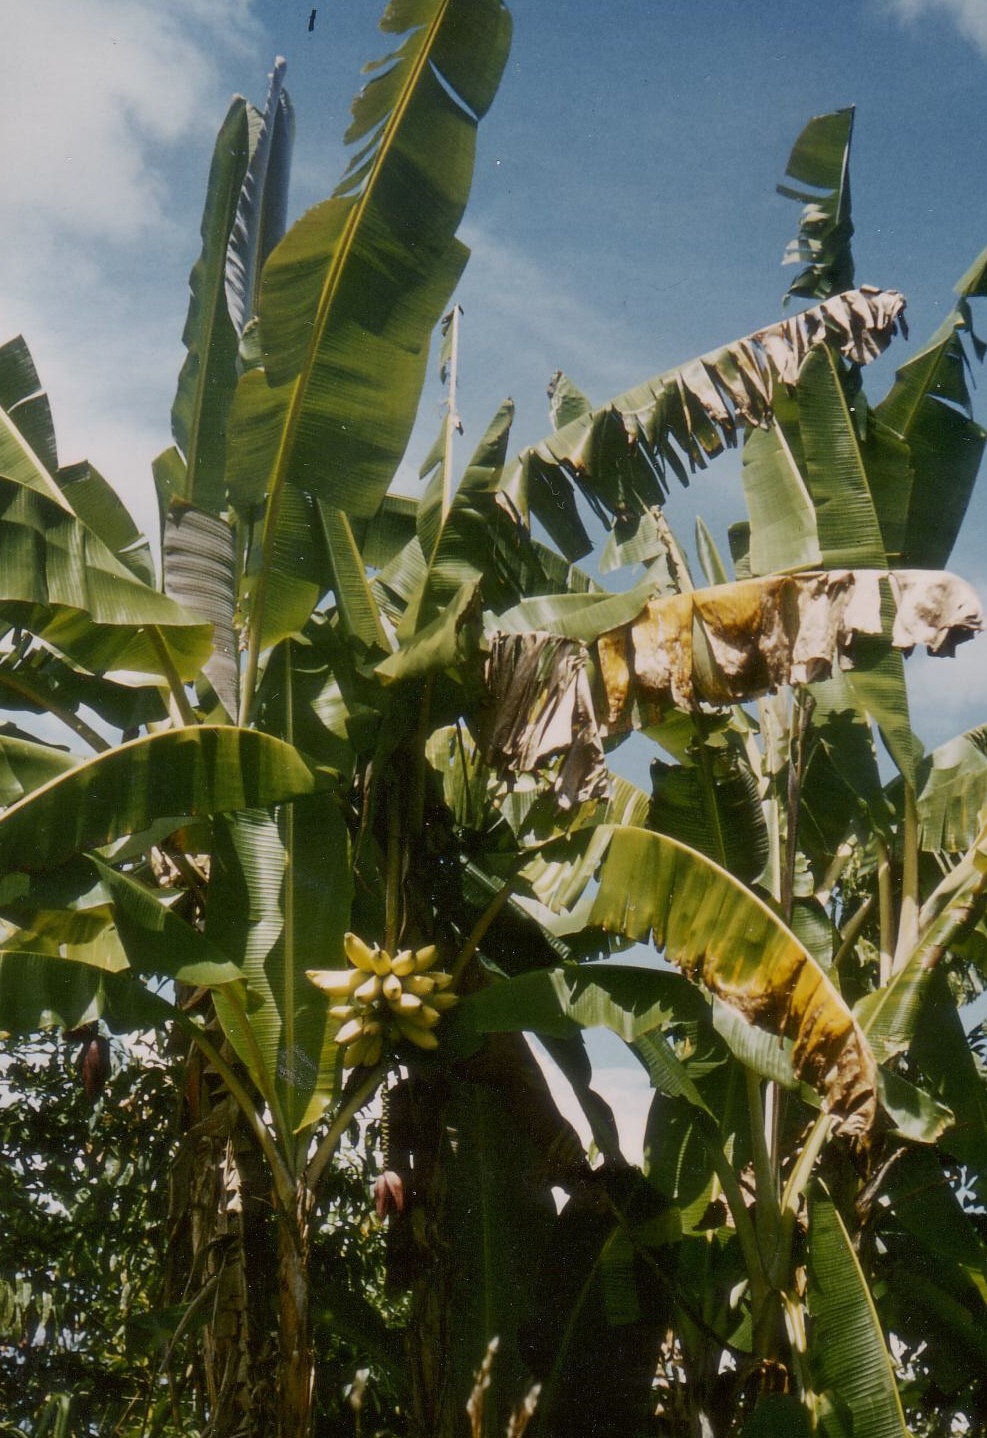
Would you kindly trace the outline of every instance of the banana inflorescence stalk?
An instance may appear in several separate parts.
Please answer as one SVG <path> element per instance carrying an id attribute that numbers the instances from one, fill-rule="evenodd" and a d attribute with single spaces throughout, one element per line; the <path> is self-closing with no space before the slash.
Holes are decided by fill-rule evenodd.
<path id="1" fill-rule="evenodd" d="M 386 1045 L 405 1040 L 423 1050 L 437 1049 L 438 1041 L 434 1031 L 442 1013 L 455 1005 L 459 997 L 451 991 L 452 975 L 433 968 L 438 956 L 435 945 L 415 950 L 402 950 L 392 957 L 386 950 L 370 946 L 351 931 L 344 936 L 344 948 L 350 967 L 342 970 L 307 970 L 307 977 L 334 1001 L 329 1014 L 339 1025 L 335 1042 L 344 1048 L 344 1066 L 348 1068 L 378 1063 Z"/>

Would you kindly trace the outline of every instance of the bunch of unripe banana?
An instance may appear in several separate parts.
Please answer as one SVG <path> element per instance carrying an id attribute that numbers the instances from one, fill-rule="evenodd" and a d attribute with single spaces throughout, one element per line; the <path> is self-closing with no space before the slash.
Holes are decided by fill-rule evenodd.
<path id="1" fill-rule="evenodd" d="M 378 1063 L 386 1045 L 404 1039 L 421 1049 L 434 1050 L 439 1044 L 434 1030 L 443 1012 L 457 1004 L 458 996 L 451 991 L 452 975 L 433 969 L 438 956 L 434 944 L 418 950 L 404 949 L 392 957 L 386 950 L 368 945 L 351 931 L 344 936 L 344 951 L 351 967 L 341 970 L 307 970 L 307 977 L 335 1001 L 328 1013 L 340 1025 L 334 1041 L 344 1048 L 344 1066 L 348 1068 Z"/>

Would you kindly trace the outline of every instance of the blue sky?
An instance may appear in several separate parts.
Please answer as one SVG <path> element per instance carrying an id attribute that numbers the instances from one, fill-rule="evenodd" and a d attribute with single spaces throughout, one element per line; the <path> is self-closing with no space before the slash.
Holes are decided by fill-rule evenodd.
<path id="1" fill-rule="evenodd" d="M 507 393 L 518 402 L 517 444 L 534 441 L 547 429 L 545 383 L 561 367 L 595 400 L 778 318 L 790 274 L 778 262 L 797 221 L 797 207 L 774 193 L 793 140 L 809 116 L 854 103 L 857 111 L 852 172 L 858 280 L 900 289 L 908 296 L 912 343 L 898 342 L 870 385 L 879 397 L 894 368 L 929 335 L 951 305 L 951 286 L 987 242 L 987 186 L 983 173 L 987 119 L 987 0 L 758 0 L 516 1 L 514 46 L 499 97 L 482 127 L 474 193 L 462 234 L 474 251 L 459 297 L 465 311 L 461 400 L 470 443 Z M 170 442 L 169 419 L 207 169 L 215 131 L 235 90 L 262 104 L 272 60 L 284 53 L 298 121 L 292 207 L 296 215 L 331 191 L 344 165 L 342 137 L 362 63 L 385 53 L 377 0 L 319 0 L 311 33 L 307 0 L 6 0 L 3 188 L 0 192 L 0 339 L 24 332 L 52 399 L 64 462 L 87 456 L 115 483 L 145 525 L 155 523 L 149 463 Z M 936 743 L 987 714 L 981 639 L 952 662 L 910 660 L 917 728 Z M 742 512 L 735 460 L 727 459 L 669 502 L 668 519 L 686 536 L 697 506 L 720 532 Z M 953 566 L 986 593 L 984 497 L 980 493 Z M 440 394 L 433 380 L 402 482 L 408 485 L 438 421 Z"/>

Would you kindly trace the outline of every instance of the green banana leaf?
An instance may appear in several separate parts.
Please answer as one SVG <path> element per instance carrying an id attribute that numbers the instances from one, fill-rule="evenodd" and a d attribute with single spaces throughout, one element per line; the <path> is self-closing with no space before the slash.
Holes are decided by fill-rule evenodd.
<path id="1" fill-rule="evenodd" d="M 234 98 L 218 133 L 211 163 L 201 228 L 202 250 L 190 274 L 190 301 L 183 337 L 187 353 L 179 377 L 172 413 L 172 431 L 177 445 L 154 461 L 154 472 L 162 523 L 173 499 L 193 503 L 213 514 L 225 508 L 224 480 L 227 420 L 237 380 L 238 335 L 229 313 L 225 290 L 226 253 L 250 154 L 249 104 L 241 97 Z"/>
<path id="2" fill-rule="evenodd" d="M 79 764 L 30 793 L 0 814 L 0 872 L 50 868 L 82 851 L 110 843 L 123 835 L 143 831 L 159 817 L 174 818 L 176 829 L 184 818 L 245 809 L 307 795 L 334 786 L 336 775 L 315 766 L 290 745 L 261 733 L 228 727 L 201 726 L 171 731 L 139 739 Z"/>
<path id="3" fill-rule="evenodd" d="M 6 808 L 61 774 L 73 769 L 80 761 L 77 757 L 63 750 L 0 731 L 0 806 Z"/>
<path id="4" fill-rule="evenodd" d="M 799 427 L 804 448 L 806 485 L 815 510 L 818 533 L 824 568 L 856 567 L 886 569 L 889 563 L 863 451 L 849 407 L 836 358 L 830 349 L 820 345 L 808 355 L 799 373 L 798 398 Z M 899 444 L 901 455 L 907 459 L 907 450 Z"/>
<path id="5" fill-rule="evenodd" d="M 258 311 L 261 278 L 265 262 L 286 230 L 288 189 L 294 134 L 294 110 L 284 85 L 286 62 L 282 56 L 275 59 L 263 113 L 248 107 L 250 157 L 237 200 L 236 213 L 226 250 L 225 283 L 227 307 L 237 334 L 242 337 Z"/>
<path id="6" fill-rule="evenodd" d="M 231 1044 L 274 1109 L 286 1147 L 292 1134 L 306 1129 L 318 1119 L 333 1097 L 338 1064 L 328 998 L 304 977 L 308 969 L 345 968 L 342 939 L 348 927 L 353 886 L 347 829 L 335 797 L 317 795 L 271 811 L 255 809 L 216 820 L 205 930 L 206 939 L 235 964 L 249 986 L 250 1002 L 246 1007 L 234 992 L 217 990 L 214 996 L 217 1015 Z M 308 1155 L 305 1134 L 295 1143 L 295 1157 L 301 1165 Z"/>
<path id="7" fill-rule="evenodd" d="M 749 566 L 751 574 L 760 575 L 822 566 L 823 561 L 814 506 L 805 479 L 805 455 L 798 423 L 798 406 L 795 394 L 777 393 L 774 402 L 774 423 L 747 431 L 742 450 L 742 478 L 750 525 Z"/>
<path id="8" fill-rule="evenodd" d="M 757 779 L 741 749 L 709 745 L 699 739 L 690 765 L 670 765 L 657 758 L 651 764 L 652 798 L 649 826 L 706 855 L 745 883 L 751 884 L 761 874 L 768 857 L 768 837 Z"/>
<path id="9" fill-rule="evenodd" d="M 187 350 L 172 409 L 172 430 L 177 446 L 158 457 L 154 466 L 162 524 L 172 501 L 193 504 L 210 514 L 220 514 L 226 507 L 226 435 L 230 408 L 237 383 L 239 340 L 256 311 L 259 269 L 284 232 L 287 190 L 293 135 L 292 109 L 283 88 L 284 61 L 276 61 L 263 114 L 239 96 L 234 99 L 219 131 L 210 168 L 201 228 L 202 250 L 190 274 L 190 302 L 183 338 Z"/>
<path id="10" fill-rule="evenodd" d="M 87 460 L 76 464 L 60 467 L 55 474 L 56 481 L 75 512 L 87 527 L 103 541 L 121 563 L 142 581 L 154 588 L 156 581 L 154 562 L 148 541 L 139 529 L 117 493 L 102 475 Z"/>
<path id="11" fill-rule="evenodd" d="M 803 203 L 798 235 L 786 248 L 783 264 L 803 263 L 806 267 L 790 285 L 785 299 L 799 297 L 822 299 L 853 285 L 854 267 L 850 243 L 853 232 L 849 176 L 849 161 L 855 108 L 851 107 L 810 119 L 795 142 L 786 167 L 786 174 L 796 185 L 778 184 L 778 193 Z"/>
<path id="12" fill-rule="evenodd" d="M 174 1012 L 172 1005 L 137 981 L 129 973 L 103 970 L 95 966 L 48 954 L 19 950 L 0 951 L 0 1033 L 22 1036 L 57 1027 L 70 1030 L 100 1018 L 114 1033 L 140 1032 L 168 1022 Z"/>
<path id="13" fill-rule="evenodd" d="M 917 803 L 919 823 L 919 840 L 923 849 L 936 853 L 962 854 L 976 841 L 987 802 L 987 727 L 981 726 L 949 740 L 924 758 L 919 765 Z"/>
<path id="14" fill-rule="evenodd" d="M 239 656 L 234 624 L 237 589 L 237 569 L 234 533 L 224 518 L 200 508 L 173 500 L 165 516 L 162 551 L 164 589 L 168 595 L 198 620 L 211 626 L 213 639 L 211 652 L 201 669 L 229 717 L 235 721 L 238 713 L 239 675 Z"/>
<path id="15" fill-rule="evenodd" d="M 160 691 L 151 685 L 136 686 L 115 682 L 104 675 L 85 673 L 41 645 L 14 645 L 10 634 L 11 647 L 0 655 L 0 694 L 5 710 L 35 715 L 54 714 L 83 737 L 91 748 L 98 750 L 105 742 L 101 734 L 97 734 L 80 711 L 83 706 L 129 737 L 141 727 L 167 718 L 167 710 Z"/>
<path id="16" fill-rule="evenodd" d="M 243 976 L 240 970 L 200 932 L 173 913 L 159 891 L 152 890 L 98 860 L 93 860 L 95 871 L 112 900 L 117 932 L 133 972 L 140 975 L 164 976 L 181 983 L 214 988 L 240 982 Z"/>
<path id="17" fill-rule="evenodd" d="M 810 1200 L 808 1242 L 808 1301 L 814 1336 L 807 1355 L 816 1394 L 849 1415 L 852 1433 L 867 1434 L 869 1438 L 909 1438 L 891 1361 L 871 1294 L 845 1227 L 833 1203 L 817 1194 Z M 841 1428 L 832 1426 L 823 1412 L 822 1432 L 842 1435 Z"/>
<path id="18" fill-rule="evenodd" d="M 137 575 L 71 507 L 56 477 L 57 457 L 49 407 L 29 353 L 22 340 L 14 340 L 0 352 L 0 620 L 25 629 L 91 670 L 130 669 L 166 676 L 175 669 L 183 679 L 193 677 L 208 652 L 209 631 Z M 107 489 L 103 481 L 84 483 L 78 474 L 80 498 L 107 530 L 111 543 L 119 544 L 122 532 L 120 510 L 106 501 Z"/>
<path id="19" fill-rule="evenodd" d="M 982 916 L 987 905 L 987 825 L 983 825 L 962 860 L 948 872 L 920 909 L 917 943 L 887 985 L 863 997 L 854 1008 L 855 1017 L 866 1034 L 879 1061 L 909 1048 L 931 989 L 937 981 L 937 968 L 953 943 L 962 937 Z"/>
<path id="20" fill-rule="evenodd" d="M 934 568 L 945 566 L 959 532 L 982 459 L 987 433 L 974 419 L 967 375 L 968 362 L 961 336 L 970 329 L 969 308 L 965 301 L 954 309 L 928 344 L 896 372 L 895 382 L 886 397 L 874 408 L 872 416 L 900 436 L 908 446 L 911 480 L 907 518 L 899 562 L 903 565 Z M 964 293 L 962 280 L 957 288 Z"/>
<path id="21" fill-rule="evenodd" d="M 264 573 L 271 565 L 285 485 L 316 495 L 353 519 L 373 516 L 390 484 L 410 432 L 423 382 L 429 339 L 464 265 L 467 253 L 455 236 L 471 184 L 477 125 L 495 95 L 510 42 L 510 17 L 498 0 L 430 0 L 413 4 L 395 0 L 381 24 L 388 33 L 410 33 L 357 99 L 347 141 L 368 141 L 354 156 L 334 196 L 297 221 L 265 265 L 260 304 L 260 337 L 264 368 L 243 375 L 232 413 L 231 487 L 269 497 L 261 543 Z M 252 595 L 250 622 L 253 648 L 268 642 L 268 581 L 262 577 Z"/>

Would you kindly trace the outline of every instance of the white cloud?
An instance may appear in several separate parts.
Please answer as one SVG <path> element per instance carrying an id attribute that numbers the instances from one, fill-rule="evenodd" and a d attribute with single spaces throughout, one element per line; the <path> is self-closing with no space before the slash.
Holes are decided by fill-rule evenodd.
<path id="1" fill-rule="evenodd" d="M 973 41 L 987 56 L 987 5 L 984 0 L 887 0 L 889 8 L 906 21 L 914 21 L 925 15 L 940 15 L 953 22 L 964 36 Z"/>
<path id="2" fill-rule="evenodd" d="M 154 145 L 174 145 L 190 132 L 214 72 L 216 50 L 229 52 L 251 28 L 246 0 L 173 0 L 167 7 L 145 0 L 17 0 L 5 10 L 6 65 L 4 111 L 9 131 L 4 147 L 4 204 L 15 226 L 36 218 L 76 233 L 116 240 L 131 238 L 161 221 L 166 207 L 165 187 L 151 156 Z M 213 45 L 203 43 L 204 33 L 213 37 Z"/>
<path id="3" fill-rule="evenodd" d="M 149 462 L 169 441 L 168 414 L 182 353 L 180 338 L 187 298 L 185 280 L 198 246 L 197 230 L 212 138 L 241 72 L 256 75 L 261 31 L 248 0 L 60 0 L 13 0 L 5 6 L 4 171 L 0 233 L 0 341 L 24 333 L 51 399 L 62 462 L 87 457 L 107 474 L 144 525 L 155 523 Z"/>

